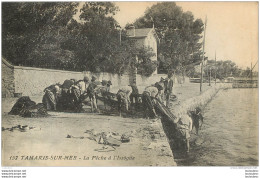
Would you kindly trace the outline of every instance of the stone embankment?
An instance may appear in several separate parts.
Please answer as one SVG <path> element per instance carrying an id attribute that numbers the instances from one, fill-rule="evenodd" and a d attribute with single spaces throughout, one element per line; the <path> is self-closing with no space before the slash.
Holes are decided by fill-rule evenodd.
<path id="1" fill-rule="evenodd" d="M 206 104 L 211 101 L 221 88 L 222 89 L 227 89 L 232 87 L 231 85 L 227 84 L 219 84 L 219 85 L 212 87 L 208 89 L 202 93 L 200 95 L 189 98 L 183 101 L 180 101 L 178 104 L 171 108 L 172 113 L 176 116 L 180 116 L 186 114 L 187 114 L 188 111 L 192 111 L 197 107 L 201 107 L 201 108 L 205 107 Z"/>
<path id="2" fill-rule="evenodd" d="M 176 127 L 176 123 L 178 122 L 181 117 L 188 116 L 188 111 L 193 111 L 197 107 L 201 107 L 201 108 L 205 107 L 206 104 L 211 101 L 218 92 L 218 90 L 231 88 L 231 86 L 226 84 L 219 84 L 217 85 L 209 88 L 199 95 L 195 96 L 179 102 L 171 107 L 170 111 L 172 112 L 175 117 L 173 118 L 162 117 L 161 121 L 165 133 L 166 133 L 168 140 L 170 146 L 174 157 L 176 162 L 178 162 L 177 160 L 181 158 L 182 160 L 185 156 L 184 153 L 185 153 L 183 149 L 179 149 L 176 140 L 176 132 L 178 132 L 178 128 Z"/>

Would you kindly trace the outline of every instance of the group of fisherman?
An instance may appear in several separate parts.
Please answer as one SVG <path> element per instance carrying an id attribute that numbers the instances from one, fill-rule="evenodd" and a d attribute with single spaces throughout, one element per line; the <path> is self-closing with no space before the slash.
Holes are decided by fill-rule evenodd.
<path id="1" fill-rule="evenodd" d="M 59 84 L 54 84 L 44 89 L 43 103 L 47 109 L 47 110 L 62 111 L 70 111 L 79 112 L 82 106 L 82 104 L 86 98 L 89 98 L 91 104 L 92 112 L 98 112 L 96 95 L 98 92 L 101 93 L 105 93 L 110 91 L 110 86 L 112 85 L 111 81 L 103 80 L 102 81 L 102 82 L 97 81 L 95 76 L 92 76 L 92 78 L 90 82 L 89 79 L 86 75 L 83 79 L 84 80 L 79 80 L 77 81 L 74 79 L 65 80 L 62 85 L 58 83 Z"/>
<path id="2" fill-rule="evenodd" d="M 97 103 L 97 99 L 103 99 L 105 107 L 109 101 L 117 101 L 117 106 L 120 116 L 123 110 L 128 111 L 132 105 L 134 109 L 138 104 L 142 103 L 145 118 L 152 117 L 156 117 L 156 113 L 153 106 L 155 100 L 162 102 L 166 102 L 166 106 L 169 107 L 169 102 L 172 91 L 173 85 L 172 74 L 169 74 L 167 78 L 163 78 L 158 82 L 149 86 L 147 86 L 142 94 L 140 94 L 137 86 L 133 84 L 126 86 L 120 87 L 116 94 L 111 93 L 110 90 L 112 83 L 110 80 L 106 80 L 98 81 L 96 77 L 92 76 L 91 80 L 86 76 L 81 80 L 77 81 L 74 79 L 65 80 L 62 84 L 54 84 L 44 89 L 43 103 L 47 110 L 60 111 L 73 111 L 78 112 L 82 107 L 83 103 L 89 100 L 91 105 L 91 112 L 99 112 Z"/>

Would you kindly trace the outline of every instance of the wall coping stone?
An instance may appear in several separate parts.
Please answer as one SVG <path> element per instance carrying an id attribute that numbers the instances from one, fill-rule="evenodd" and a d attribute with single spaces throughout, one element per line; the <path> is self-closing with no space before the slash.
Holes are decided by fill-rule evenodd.
<path id="1" fill-rule="evenodd" d="M 66 69 L 66 71 L 64 70 L 48 69 L 44 68 L 28 67 L 22 66 L 14 66 L 14 69 L 29 70 L 44 71 L 56 72 L 63 73 L 71 73 L 80 74 L 84 74 L 84 72 L 67 71 Z"/>
<path id="2" fill-rule="evenodd" d="M 14 66 L 6 60 L 6 59 L 2 57 L 2 62 L 8 67 L 12 69 L 14 69 Z"/>

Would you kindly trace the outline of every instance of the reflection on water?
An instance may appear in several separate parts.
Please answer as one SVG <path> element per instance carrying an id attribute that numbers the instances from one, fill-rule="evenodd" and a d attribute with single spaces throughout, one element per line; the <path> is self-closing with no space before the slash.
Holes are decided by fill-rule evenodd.
<path id="1" fill-rule="evenodd" d="M 192 133 L 191 146 L 191 153 L 185 162 L 178 165 L 217 166 L 258 166 L 258 89 L 231 89 L 229 90 L 221 90 L 216 96 L 206 107 L 204 111 L 204 123 L 198 137 Z"/>

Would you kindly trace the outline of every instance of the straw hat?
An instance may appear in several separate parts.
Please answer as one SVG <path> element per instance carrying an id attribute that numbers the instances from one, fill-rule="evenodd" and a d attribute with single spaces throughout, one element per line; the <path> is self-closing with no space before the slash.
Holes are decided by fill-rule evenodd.
<path id="1" fill-rule="evenodd" d="M 60 90 L 60 87 L 57 85 L 55 85 L 55 90 L 56 92 Z"/>
<path id="2" fill-rule="evenodd" d="M 95 81 L 97 78 L 98 77 L 93 76 L 92 77 L 91 81 Z"/>
<path id="3" fill-rule="evenodd" d="M 86 76 L 84 76 L 83 80 L 84 82 L 88 82 L 89 80 L 90 79 Z"/>
<path id="4" fill-rule="evenodd" d="M 163 90 L 163 86 L 158 82 L 157 83 L 156 81 L 155 86 L 158 90 Z"/>
<path id="5" fill-rule="evenodd" d="M 112 85 L 112 82 L 109 80 L 107 84 L 110 85 Z"/>
<path id="6" fill-rule="evenodd" d="M 102 82 L 102 85 L 107 85 L 108 83 L 108 81 L 106 80 L 102 80 L 101 84 Z"/>

